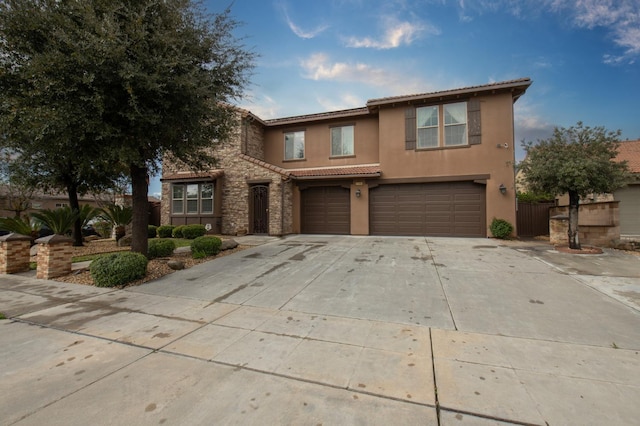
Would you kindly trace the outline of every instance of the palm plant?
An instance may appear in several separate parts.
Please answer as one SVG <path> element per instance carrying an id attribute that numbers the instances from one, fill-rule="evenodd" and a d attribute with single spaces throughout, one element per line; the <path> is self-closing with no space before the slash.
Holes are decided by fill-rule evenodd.
<path id="1" fill-rule="evenodd" d="M 35 240 L 41 227 L 40 224 L 33 221 L 25 220 L 19 217 L 17 218 L 0 218 L 0 230 L 11 232 L 28 236 Z"/>
<path id="2" fill-rule="evenodd" d="M 32 217 L 36 222 L 46 226 L 54 233 L 60 235 L 64 235 L 70 232 L 76 220 L 79 216 L 79 211 L 74 211 L 69 207 L 63 207 L 54 210 L 46 209 L 35 212 L 31 214 Z"/>
<path id="3" fill-rule="evenodd" d="M 131 207 L 114 204 L 110 204 L 103 208 L 100 217 L 109 222 L 116 228 L 116 242 L 125 235 L 125 226 L 132 222 L 133 215 L 133 211 Z"/>
<path id="4" fill-rule="evenodd" d="M 89 222 L 99 216 L 104 211 L 99 208 L 93 207 L 87 204 L 81 206 L 79 213 L 79 217 L 81 221 L 82 229 L 89 224 Z"/>

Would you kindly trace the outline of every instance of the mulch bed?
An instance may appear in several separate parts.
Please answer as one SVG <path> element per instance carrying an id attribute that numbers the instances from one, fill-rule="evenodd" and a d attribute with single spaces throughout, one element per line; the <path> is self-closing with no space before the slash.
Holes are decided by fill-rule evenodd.
<path id="1" fill-rule="evenodd" d="M 567 245 L 559 245 L 555 246 L 555 250 L 562 253 L 577 254 L 602 254 L 603 250 L 599 248 L 590 246 L 582 246 L 582 249 L 578 250 L 576 249 L 572 249 Z"/>

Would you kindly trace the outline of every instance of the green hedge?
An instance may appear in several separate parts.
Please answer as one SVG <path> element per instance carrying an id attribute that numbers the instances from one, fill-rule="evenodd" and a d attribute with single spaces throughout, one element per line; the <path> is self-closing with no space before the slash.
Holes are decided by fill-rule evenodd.
<path id="1" fill-rule="evenodd" d="M 180 225 L 175 227 L 174 227 L 172 231 L 172 235 L 170 235 L 174 238 L 183 238 L 183 234 L 182 232 L 185 226 L 186 225 Z"/>
<path id="2" fill-rule="evenodd" d="M 167 257 L 172 255 L 176 247 L 176 243 L 170 239 L 155 239 L 148 242 L 148 258 L 152 259 L 160 257 Z"/>
<path id="3" fill-rule="evenodd" d="M 186 225 L 182 227 L 182 234 L 183 238 L 188 239 L 194 239 L 198 237 L 204 236 L 206 232 L 205 226 L 201 224 L 194 224 L 190 225 Z"/>
<path id="4" fill-rule="evenodd" d="M 215 255 L 219 253 L 222 242 L 220 238 L 216 237 L 211 237 L 204 236 L 195 238 L 191 244 L 191 250 L 193 258 L 203 258 L 209 256 Z"/>
<path id="5" fill-rule="evenodd" d="M 146 274 L 147 263 L 148 263 L 147 257 L 139 253 L 131 252 L 119 252 L 98 258 L 90 263 L 90 273 L 97 287 L 112 287 L 122 285 L 138 279 L 143 278 Z"/>
<path id="6" fill-rule="evenodd" d="M 513 226 L 508 221 L 501 219 L 494 218 L 490 226 L 490 230 L 492 234 L 495 238 L 501 239 L 505 239 L 509 237 L 513 231 Z"/>
<path id="7" fill-rule="evenodd" d="M 171 238 L 172 236 L 172 232 L 175 227 L 176 226 L 170 225 L 162 225 L 157 228 L 157 236 L 160 238 Z"/>
<path id="8" fill-rule="evenodd" d="M 155 238 L 157 235 L 157 227 L 154 225 L 148 225 L 148 238 Z"/>

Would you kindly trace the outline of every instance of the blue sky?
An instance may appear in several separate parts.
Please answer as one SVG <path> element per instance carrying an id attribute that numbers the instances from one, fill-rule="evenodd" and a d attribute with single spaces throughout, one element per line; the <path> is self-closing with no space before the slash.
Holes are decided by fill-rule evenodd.
<path id="1" fill-rule="evenodd" d="M 515 105 L 516 157 L 522 159 L 521 140 L 535 140 L 548 137 L 555 126 L 568 127 L 581 120 L 587 125 L 622 131 L 622 139 L 640 139 L 640 1 L 636 0 L 332 0 L 235 0 L 231 5 L 232 16 L 243 23 L 236 35 L 244 38 L 245 45 L 259 55 L 247 96 L 237 104 L 265 119 L 365 106 L 367 99 L 450 89 L 530 76 L 534 83 Z M 212 12 L 222 12 L 232 1 L 205 0 L 204 5 Z M 149 192 L 159 193 L 159 182 L 155 178 Z"/>

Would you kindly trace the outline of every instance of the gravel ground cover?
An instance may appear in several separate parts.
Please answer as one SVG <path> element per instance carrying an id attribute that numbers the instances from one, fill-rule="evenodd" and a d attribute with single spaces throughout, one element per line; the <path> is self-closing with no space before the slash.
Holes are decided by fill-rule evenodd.
<path id="1" fill-rule="evenodd" d="M 208 257 L 201 259 L 193 259 L 190 252 L 174 254 L 170 257 L 150 260 L 147 267 L 147 273 L 145 277 L 139 280 L 131 282 L 126 286 L 138 285 L 161 277 L 174 272 L 167 264 L 169 260 L 179 260 L 183 262 L 186 269 L 200 263 L 211 261 L 217 258 L 231 254 L 248 248 L 248 246 L 239 246 L 234 249 L 222 251 L 218 255 Z M 130 247 L 118 247 L 114 239 L 87 241 L 83 247 L 73 247 L 73 257 L 103 253 L 122 251 L 128 251 Z M 53 280 L 64 282 L 86 285 L 95 285 L 87 267 L 75 270 L 70 274 L 56 278 Z"/>

